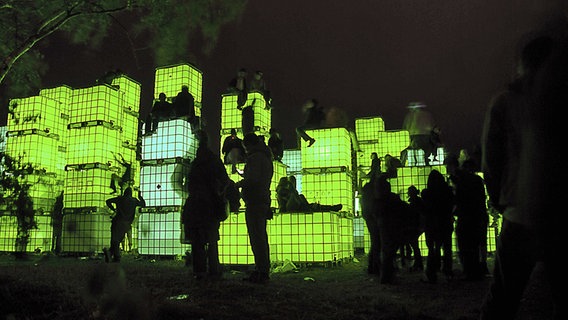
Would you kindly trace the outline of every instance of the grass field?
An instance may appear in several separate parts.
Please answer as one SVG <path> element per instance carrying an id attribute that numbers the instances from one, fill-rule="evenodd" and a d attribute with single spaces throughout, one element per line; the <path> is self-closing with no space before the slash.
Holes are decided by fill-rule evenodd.
<path id="1" fill-rule="evenodd" d="M 367 275 L 365 255 L 336 265 L 303 265 L 293 270 L 273 273 L 268 284 L 254 284 L 242 281 L 247 271 L 245 267 L 227 266 L 222 280 L 196 282 L 191 276 L 191 268 L 179 259 L 156 259 L 125 254 L 121 263 L 106 264 L 100 257 L 61 257 L 45 254 L 30 255 L 26 261 L 16 260 L 11 254 L 0 254 L 0 319 L 289 319 L 419 319 L 423 320 L 446 319 L 466 320 L 478 318 L 480 305 L 492 278 L 476 282 L 460 280 L 460 265 L 455 263 L 456 278 L 450 281 L 441 276 L 437 284 L 422 283 L 422 273 L 399 269 L 395 283 L 387 285 L 378 283 L 375 277 Z M 518 319 L 545 320 L 550 316 L 550 307 L 547 301 L 546 288 L 541 282 L 537 271 Z"/>

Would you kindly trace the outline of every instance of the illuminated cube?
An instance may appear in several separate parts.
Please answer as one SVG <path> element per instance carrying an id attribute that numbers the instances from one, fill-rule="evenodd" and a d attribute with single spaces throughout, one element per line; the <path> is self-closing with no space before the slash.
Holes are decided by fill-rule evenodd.
<path id="1" fill-rule="evenodd" d="M 409 186 L 414 185 L 421 192 L 427 185 L 428 176 L 432 170 L 436 170 L 445 176 L 446 170 L 445 166 L 441 165 L 434 165 L 432 166 L 410 167 L 404 167 L 398 168 L 397 173 L 397 178 L 393 178 L 389 179 L 391 186 L 391 191 L 400 195 L 403 200 L 407 200 L 407 191 Z"/>
<path id="2" fill-rule="evenodd" d="M 282 162 L 287 165 L 287 173 L 288 175 L 295 174 L 301 172 L 302 167 L 301 154 L 301 150 L 299 149 L 285 149 L 283 153 L 283 155 Z"/>
<path id="3" fill-rule="evenodd" d="M 91 121 L 83 123 L 71 123 L 69 126 L 68 136 L 69 142 L 68 141 L 66 160 L 68 164 L 101 163 L 114 162 L 114 154 L 119 153 L 121 149 L 121 133 L 118 127 L 113 126 L 111 123 L 102 121 Z"/>
<path id="4" fill-rule="evenodd" d="M 66 107 L 61 103 L 53 99 L 43 96 L 34 96 L 29 98 L 14 99 L 10 100 L 8 118 L 7 123 L 8 131 L 28 131 L 33 129 L 44 132 L 51 135 L 64 136 L 67 129 L 67 120 L 66 116 L 62 116 Z"/>
<path id="5" fill-rule="evenodd" d="M 146 206 L 150 207 L 163 206 L 183 206 L 188 195 L 184 186 L 184 182 L 188 174 L 189 168 L 189 163 L 183 159 L 179 158 L 169 159 L 158 161 L 142 161 L 140 180 L 140 191 L 146 202 Z"/>
<path id="6" fill-rule="evenodd" d="M 120 98 L 122 101 L 120 105 L 130 111 L 137 113 L 139 112 L 140 104 L 141 84 L 124 75 L 120 75 L 122 76 L 117 77 L 112 80 L 112 86 L 118 86 L 118 90 L 120 93 Z"/>
<path id="7" fill-rule="evenodd" d="M 354 227 L 353 220 L 354 220 L 352 215 L 340 215 L 339 222 L 339 242 L 338 259 L 351 259 L 354 254 L 354 243 L 353 239 Z"/>
<path id="8" fill-rule="evenodd" d="M 165 93 L 168 98 L 174 98 L 181 90 L 182 85 L 188 86 L 189 91 L 193 96 L 196 102 L 202 102 L 202 89 L 203 75 L 201 71 L 189 64 L 179 64 L 177 65 L 160 67 L 155 70 L 154 95 L 155 99 L 158 99 L 160 93 Z"/>
<path id="9" fill-rule="evenodd" d="M 71 99 L 71 104 L 69 108 L 69 123 L 77 123 L 93 121 L 102 121 L 107 122 L 113 125 L 122 126 L 123 107 L 122 93 L 112 86 L 106 85 L 98 85 L 91 87 L 78 89 L 74 89 Z"/>
<path id="10" fill-rule="evenodd" d="M 63 253 L 94 253 L 101 252 L 104 247 L 110 248 L 111 229 L 111 216 L 107 214 L 94 213 L 88 214 L 63 214 L 63 223 L 61 243 L 61 249 Z"/>
<path id="11" fill-rule="evenodd" d="M 29 234 L 28 243 L 26 247 L 26 252 L 34 252 L 37 248 L 43 252 L 51 250 L 52 238 L 52 233 L 51 218 L 47 216 L 36 215 L 34 218 L 38 229 L 30 229 Z M 0 252 L 16 252 L 16 242 L 18 231 L 17 217 L 13 215 L 0 215 Z"/>
<path id="12" fill-rule="evenodd" d="M 402 151 L 407 148 L 410 144 L 410 137 L 408 131 L 404 130 L 388 130 L 390 131 L 379 132 L 378 143 L 378 148 L 377 152 L 379 157 L 382 158 L 388 153 L 394 157 L 399 158 Z"/>
<path id="13" fill-rule="evenodd" d="M 123 114 L 123 119 L 121 129 L 121 146 L 135 150 L 137 146 L 138 136 L 139 131 L 138 126 L 139 122 L 137 114 L 127 113 Z"/>
<path id="14" fill-rule="evenodd" d="M 50 88 L 45 88 L 40 90 L 39 95 L 45 97 L 50 98 L 57 101 L 61 104 L 61 113 L 62 113 L 68 116 L 69 112 L 69 106 L 71 103 L 71 97 L 73 93 L 73 88 L 66 85 L 61 85 L 61 86 Z"/>
<path id="15" fill-rule="evenodd" d="M 385 127 L 383 119 L 380 117 L 366 117 L 362 118 L 355 118 L 355 131 L 358 139 L 360 143 L 364 141 L 371 141 L 376 142 L 379 138 L 379 132 L 385 131 Z"/>
<path id="16" fill-rule="evenodd" d="M 328 262 L 333 262 L 340 258 L 340 254 L 341 246 L 340 242 L 339 217 L 336 213 L 326 212 L 316 212 L 312 213 L 285 213 L 277 215 L 270 221 L 271 225 L 269 237 L 269 242 L 276 252 L 276 258 L 271 261 L 284 261 L 288 260 L 299 263 Z"/>
<path id="17" fill-rule="evenodd" d="M 317 141 L 311 147 L 307 147 L 307 143 L 301 139 L 301 158 L 302 168 L 337 167 L 344 167 L 351 169 L 352 164 L 351 151 L 351 138 L 347 129 L 343 128 L 327 128 L 323 129 L 306 130 L 307 134 Z"/>
<path id="18" fill-rule="evenodd" d="M 353 174 L 343 168 L 316 168 L 320 171 L 314 171 L 317 169 L 304 169 L 302 177 L 302 193 L 306 198 L 309 203 L 318 203 L 326 205 L 333 205 L 340 204 L 343 206 L 342 211 L 353 212 Z"/>
<path id="19" fill-rule="evenodd" d="M 159 122 L 156 133 L 142 138 L 142 160 L 148 160 L 172 158 L 181 157 L 181 158 L 194 159 L 197 151 L 198 143 L 197 138 L 192 134 L 190 124 L 186 121 L 178 118 L 174 120 Z"/>
<path id="20" fill-rule="evenodd" d="M 243 109 L 245 108 L 252 107 L 254 116 L 253 123 L 254 131 L 268 132 L 271 126 L 271 109 L 266 107 L 266 103 L 261 93 L 257 92 L 250 92 L 247 97 L 247 101 Z M 243 111 L 237 108 L 237 102 L 238 94 L 226 94 L 222 96 L 221 119 L 221 129 L 242 128 L 242 115 Z"/>
<path id="21" fill-rule="evenodd" d="M 62 174 L 64 170 L 64 166 L 62 166 L 61 158 L 65 157 L 65 153 L 61 152 L 59 140 L 57 136 L 51 136 L 50 134 L 34 129 L 23 131 L 8 131 L 6 139 L 6 153 L 14 159 L 21 157 L 20 163 L 31 163 L 35 169 L 43 169 L 50 173 Z"/>
<path id="22" fill-rule="evenodd" d="M 67 166 L 66 177 L 64 185 L 64 195 L 63 202 L 65 208 L 82 208 L 87 207 L 106 208 L 106 200 L 117 195 L 111 195 L 112 191 L 110 187 L 112 176 L 115 172 L 111 171 L 109 166 L 104 164 L 93 164 L 75 165 L 71 165 Z M 119 185 L 117 188 L 120 191 Z"/>
<path id="23" fill-rule="evenodd" d="M 231 213 L 227 220 L 223 221 L 220 226 L 219 257 L 220 263 L 232 265 L 250 265 L 254 264 L 254 256 L 251 249 L 248 234 L 244 213 L 238 214 Z M 271 228 L 272 220 L 268 221 L 267 231 L 269 235 L 269 243 L 271 246 L 271 262 L 273 259 L 273 245 L 271 242 Z"/>
<path id="24" fill-rule="evenodd" d="M 138 218 L 138 252 L 142 255 L 163 255 L 167 256 L 184 255 L 186 251 L 190 250 L 190 245 L 184 244 L 180 241 L 183 237 L 183 227 L 181 223 L 181 215 L 180 211 L 162 212 L 143 212 L 149 210 L 142 210 Z"/>

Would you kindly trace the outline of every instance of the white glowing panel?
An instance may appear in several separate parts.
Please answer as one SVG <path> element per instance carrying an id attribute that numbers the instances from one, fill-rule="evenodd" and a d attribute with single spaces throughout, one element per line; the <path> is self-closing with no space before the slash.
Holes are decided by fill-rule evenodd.
<path id="1" fill-rule="evenodd" d="M 142 160 L 163 159 L 180 157 L 194 159 L 198 145 L 198 141 L 192 133 L 190 125 L 187 121 L 181 119 L 159 122 L 156 133 L 148 136 L 144 136 L 142 140 Z"/>
<path id="2" fill-rule="evenodd" d="M 140 191 L 146 202 L 146 206 L 150 207 L 169 206 L 182 206 L 187 198 L 187 193 L 183 187 L 185 179 L 188 173 L 188 165 L 183 163 L 170 163 L 172 164 L 152 165 L 144 165 L 141 167 L 140 186 Z"/>
<path id="3" fill-rule="evenodd" d="M 182 244 L 181 241 L 183 234 L 183 230 L 180 218 L 180 212 L 153 213 L 143 212 L 138 218 L 138 253 L 144 255 L 164 255 L 169 256 L 184 255 L 186 251 L 190 249 L 190 245 Z"/>

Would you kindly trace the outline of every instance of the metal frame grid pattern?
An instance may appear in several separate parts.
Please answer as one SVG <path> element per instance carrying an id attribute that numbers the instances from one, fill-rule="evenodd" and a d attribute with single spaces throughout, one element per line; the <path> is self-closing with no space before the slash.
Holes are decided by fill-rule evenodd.
<path id="1" fill-rule="evenodd" d="M 56 100 L 42 96 L 27 97 L 29 98 L 14 99 L 10 100 L 9 108 L 10 110 L 7 121 L 7 126 L 9 131 L 23 131 L 35 129 L 60 136 L 64 136 L 67 129 L 67 118 L 62 116 L 66 111 L 66 106 Z"/>
<path id="2" fill-rule="evenodd" d="M 323 171 L 319 173 L 307 173 L 305 168 L 302 177 L 302 194 L 305 196 L 309 203 L 318 203 L 328 205 L 342 204 L 342 211 L 353 212 L 353 177 L 351 172 L 347 171 L 329 172 Z"/>
<path id="3" fill-rule="evenodd" d="M 198 141 L 191 132 L 190 124 L 186 121 L 181 119 L 159 122 L 158 128 L 154 134 L 142 137 L 142 160 L 148 160 L 174 158 L 178 157 L 191 159 L 195 158 L 198 145 Z"/>
<path id="4" fill-rule="evenodd" d="M 67 147 L 66 161 L 68 165 L 91 163 L 106 163 L 115 161 L 113 153 L 118 153 L 121 148 L 121 135 L 120 128 L 112 126 L 109 122 L 93 121 L 89 123 L 70 124 L 69 135 L 68 133 L 69 141 Z"/>
<path id="5" fill-rule="evenodd" d="M 40 216 L 36 215 L 35 220 L 37 225 L 37 229 L 31 229 L 29 232 L 29 241 L 26 247 L 26 252 L 32 252 L 39 248 L 42 252 L 51 250 L 52 238 L 52 233 L 51 218 L 48 216 Z M 0 252 L 12 252 L 16 251 L 15 249 L 18 230 L 17 217 L 8 215 L 0 215 Z"/>
<path id="6" fill-rule="evenodd" d="M 17 135 L 11 135 L 16 132 L 8 132 L 8 136 L 6 140 L 6 153 L 10 155 L 13 158 L 21 157 L 21 163 L 30 163 L 37 169 L 44 168 L 47 172 L 51 172 L 61 174 L 64 168 L 60 159 L 66 155 L 61 153 L 59 148 L 60 144 L 56 136 L 54 137 L 48 136 L 42 131 L 29 131 L 31 132 L 21 134 L 18 131 Z"/>
<path id="7" fill-rule="evenodd" d="M 89 168 L 78 166 L 74 167 L 70 166 L 67 167 L 66 176 L 64 184 L 64 195 L 63 202 L 65 208 L 80 208 L 87 207 L 106 208 L 106 200 L 114 196 L 110 194 L 111 190 L 110 185 L 113 173 L 118 174 L 118 172 L 109 170 L 108 166 L 99 167 L 95 164 L 89 164 Z"/>
<path id="8" fill-rule="evenodd" d="M 181 221 L 181 213 L 178 211 L 169 211 L 171 212 L 158 213 L 142 212 L 138 218 L 138 253 L 144 255 L 164 255 L 169 256 L 184 255 L 187 250 L 190 250 L 190 245 L 181 243 L 183 233 Z"/>
<path id="9" fill-rule="evenodd" d="M 301 139 L 301 158 L 302 168 L 337 167 L 343 166 L 351 170 L 352 163 L 351 150 L 351 137 L 347 129 L 343 128 L 327 128 L 323 129 L 306 130 L 307 134 L 317 141 L 311 147 L 307 147 L 307 142 Z"/>
<path id="10" fill-rule="evenodd" d="M 144 197 L 147 207 L 176 206 L 182 206 L 187 198 L 187 192 L 184 187 L 184 182 L 189 170 L 189 165 L 179 162 L 177 163 L 151 165 L 142 165 L 140 173 L 140 190 Z"/>
<path id="11" fill-rule="evenodd" d="M 121 99 L 122 93 L 111 86 L 105 85 L 99 85 L 91 87 L 78 89 L 73 90 L 73 94 L 71 98 L 71 103 L 69 107 L 69 123 L 76 123 L 92 121 L 96 120 L 108 122 L 118 126 L 122 126 L 123 107 Z"/>
<path id="12" fill-rule="evenodd" d="M 73 89 L 69 86 L 65 85 L 60 86 L 51 88 L 44 88 L 39 91 L 39 95 L 53 99 L 61 103 L 62 108 L 61 112 L 68 115 L 69 111 L 68 109 L 71 102 L 71 97 L 73 93 Z"/>
<path id="13" fill-rule="evenodd" d="M 262 94 L 258 92 L 250 92 L 248 94 L 246 103 L 244 108 L 253 107 L 254 120 L 253 124 L 256 131 L 268 132 L 271 126 L 271 109 L 266 107 L 266 103 Z M 226 94 L 222 96 L 221 117 L 221 129 L 242 128 L 242 111 L 237 106 L 237 101 L 238 97 L 237 94 Z"/>
<path id="14" fill-rule="evenodd" d="M 407 155 L 406 166 L 425 166 L 424 157 L 424 151 L 420 149 L 417 150 L 413 149 L 407 149 Z M 436 160 L 434 161 L 432 156 L 429 157 L 430 161 L 430 165 L 443 165 L 445 158 L 445 151 L 443 147 L 438 147 L 436 151 Z"/>
<path id="15" fill-rule="evenodd" d="M 202 89 L 203 75 L 201 71 L 189 64 L 178 64 L 180 65 L 166 66 L 157 68 L 155 72 L 154 93 L 154 98 L 158 99 L 161 92 L 165 93 L 168 98 L 174 98 L 180 92 L 182 85 L 187 85 L 190 93 L 192 94 L 196 102 L 202 102 Z"/>
<path id="16" fill-rule="evenodd" d="M 380 138 L 378 132 L 385 131 L 385 127 L 383 119 L 380 117 L 365 117 L 361 118 L 355 118 L 355 130 L 357 138 L 360 142 L 365 141 L 376 141 Z"/>
<path id="17" fill-rule="evenodd" d="M 405 149 L 409 147 L 410 143 L 410 137 L 408 131 L 404 130 L 388 130 L 390 131 L 378 132 L 378 148 L 376 151 L 381 159 L 388 153 L 394 157 L 399 158 L 401 152 Z"/>
<path id="18" fill-rule="evenodd" d="M 63 214 L 63 223 L 61 243 L 62 252 L 67 253 L 92 253 L 101 252 L 102 248 L 110 246 L 110 240 L 111 234 L 110 230 L 111 224 L 111 218 L 109 214 L 92 213 L 88 214 Z"/>
<path id="19" fill-rule="evenodd" d="M 141 84 L 128 77 L 122 74 L 121 76 L 114 78 L 112 82 L 112 86 L 118 86 L 118 89 L 122 96 L 121 99 L 122 101 L 121 106 L 133 112 L 138 113 L 140 106 L 141 88 Z"/>
<path id="20" fill-rule="evenodd" d="M 287 213 L 276 215 L 271 222 L 270 234 L 269 236 L 271 248 L 275 247 L 276 257 L 275 261 L 284 261 L 288 260 L 299 263 L 328 262 L 335 261 L 341 259 L 340 228 L 340 218 L 337 213 L 327 212 L 316 212 L 312 213 Z"/>

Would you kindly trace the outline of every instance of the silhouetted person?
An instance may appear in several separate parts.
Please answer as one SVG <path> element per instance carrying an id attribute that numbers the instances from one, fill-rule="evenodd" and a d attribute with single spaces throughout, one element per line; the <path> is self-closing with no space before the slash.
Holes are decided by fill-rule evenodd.
<path id="1" fill-rule="evenodd" d="M 272 128 L 269 130 L 270 136 L 268 140 L 268 146 L 270 149 L 274 158 L 274 160 L 282 162 L 284 147 L 283 146 L 283 141 L 280 134 L 276 129 Z"/>
<path id="2" fill-rule="evenodd" d="M 430 155 L 434 154 L 434 147 L 432 144 L 431 137 L 434 126 L 434 119 L 429 111 L 425 110 L 426 105 L 419 103 L 412 103 L 408 106 L 409 110 L 404 119 L 402 128 L 408 131 L 410 136 L 410 145 L 411 149 L 424 151 L 424 161 L 426 165 L 429 165 L 429 159 Z"/>
<path id="3" fill-rule="evenodd" d="M 245 218 L 252 251 L 254 255 L 256 270 L 248 277 L 244 279 L 256 283 L 263 283 L 269 281 L 270 264 L 269 245 L 267 231 L 267 220 L 272 218 L 270 185 L 273 174 L 273 167 L 272 156 L 270 150 L 259 138 L 255 133 L 249 133 L 244 136 L 243 143 L 247 154 L 247 158 L 244 170 L 243 180 L 237 182 L 237 187 L 242 189 L 241 194 L 246 206 L 245 213 Z"/>
<path id="4" fill-rule="evenodd" d="M 454 160 L 452 163 L 448 163 L 448 172 L 453 171 L 451 178 L 455 187 L 455 209 L 454 214 L 457 218 L 456 231 L 457 240 L 460 262 L 462 265 L 465 279 L 470 280 L 480 280 L 484 274 L 481 262 L 480 251 L 484 236 L 487 232 L 488 218 L 486 207 L 486 198 L 484 181 L 481 177 L 474 173 L 474 166 L 471 160 L 465 160 L 461 168 L 449 169 L 449 166 L 457 166 L 458 162 Z"/>
<path id="5" fill-rule="evenodd" d="M 317 99 L 310 99 L 303 104 L 303 110 L 305 117 L 304 124 L 296 128 L 296 131 L 300 138 L 301 138 L 308 143 L 308 147 L 312 146 L 315 141 L 315 139 L 309 136 L 306 132 L 307 129 L 312 129 L 319 128 L 325 120 L 325 114 L 322 107 L 318 103 Z"/>
<path id="6" fill-rule="evenodd" d="M 247 71 L 245 68 L 241 68 L 237 73 L 236 77 L 231 80 L 228 86 L 228 92 L 230 93 L 237 94 L 237 106 L 240 110 L 244 106 L 247 100 L 248 93 L 247 78 L 246 80 L 247 75 Z"/>
<path id="7" fill-rule="evenodd" d="M 377 175 L 370 175 L 370 181 L 363 186 L 361 192 L 361 210 L 362 216 L 365 221 L 367 229 L 369 233 L 370 241 L 370 246 L 368 254 L 368 259 L 367 274 L 380 275 L 381 265 L 381 259 L 380 255 L 381 251 L 380 245 L 381 245 L 378 220 L 378 207 L 376 187 L 376 180 L 380 177 Z"/>
<path id="8" fill-rule="evenodd" d="M 291 196 L 292 192 L 293 191 L 291 191 L 294 187 L 288 178 L 288 177 L 285 176 L 280 178 L 279 182 L 276 188 L 277 200 L 279 207 L 279 212 L 287 212 L 287 208 L 286 206 Z"/>
<path id="9" fill-rule="evenodd" d="M 250 92 L 258 92 L 262 94 L 266 104 L 266 109 L 270 109 L 270 93 L 267 88 L 262 71 L 256 71 L 250 83 L 249 93 Z"/>
<path id="10" fill-rule="evenodd" d="M 166 95 L 163 92 L 159 94 L 159 100 L 155 102 L 150 113 L 148 115 L 146 119 L 145 126 L 145 134 L 147 135 L 155 132 L 158 126 L 159 122 L 168 120 L 174 117 L 174 110 L 172 106 L 166 99 Z"/>
<path id="11" fill-rule="evenodd" d="M 188 197 L 184 206 L 183 219 L 185 233 L 191 244 L 192 252 L 194 277 L 199 280 L 207 276 L 214 277 L 220 276 L 222 272 L 218 255 L 218 246 L 220 222 L 225 219 L 226 208 L 223 194 L 229 183 L 229 178 L 221 160 L 208 148 L 208 137 L 202 129 L 198 133 L 199 145 L 195 159 L 191 162 L 187 179 Z"/>
<path id="12" fill-rule="evenodd" d="M 453 277 L 452 264 L 452 252 L 453 214 L 454 198 L 452 190 L 441 173 L 436 170 L 432 170 L 428 177 L 427 186 L 422 192 L 422 196 L 425 206 L 425 234 L 428 251 L 427 263 L 425 272 L 428 282 L 437 282 L 437 274 L 441 267 L 444 274 L 448 277 Z M 444 253 L 442 261 L 441 254 L 442 249 Z"/>
<path id="13" fill-rule="evenodd" d="M 409 243 L 405 245 L 407 251 L 409 246 L 414 255 L 414 263 L 411 270 L 424 270 L 421 251 L 418 242 L 420 235 L 424 232 L 425 216 L 425 206 L 418 189 L 413 185 L 408 187 L 407 191 L 409 207 L 409 221 L 407 221 L 407 226 L 411 235 Z M 404 258 L 404 251 L 402 254 Z"/>
<path id="14" fill-rule="evenodd" d="M 52 213 L 51 214 L 53 230 L 52 241 L 52 251 L 56 254 L 61 253 L 61 242 L 63 222 L 63 196 L 64 192 L 62 190 L 61 193 L 57 196 Z"/>
<path id="15" fill-rule="evenodd" d="M 144 200 L 140 194 L 139 199 L 137 199 L 132 196 L 132 188 L 128 187 L 125 190 L 123 195 L 111 198 L 106 200 L 106 204 L 115 214 L 112 219 L 111 228 L 111 234 L 110 249 L 105 248 L 103 249 L 105 256 L 105 262 L 109 262 L 112 258 L 112 262 L 120 262 L 121 256 L 120 244 L 122 241 L 127 231 L 130 227 L 135 217 L 136 209 L 138 207 L 143 207 L 146 205 Z"/>
<path id="16" fill-rule="evenodd" d="M 397 171 L 399 167 L 402 167 L 402 163 L 396 158 L 389 154 L 386 154 L 384 159 L 385 167 L 385 173 L 388 179 L 389 178 L 396 178 L 398 175 Z"/>
<path id="17" fill-rule="evenodd" d="M 556 202 L 563 197 L 559 187 L 565 183 L 560 180 L 565 166 L 555 153 L 564 136 L 559 133 L 562 120 L 557 119 L 560 110 L 565 108 L 567 102 L 568 54 L 565 40 L 559 46 L 550 37 L 539 37 L 529 42 L 521 51 L 518 77 L 505 90 L 493 98 L 487 111 L 482 138 L 482 167 L 491 206 L 500 212 L 503 217 L 501 232 L 498 239 L 493 276 L 493 282 L 484 302 L 480 319 L 515 319 L 523 294 L 537 261 L 542 261 L 546 278 L 549 282 L 554 305 L 554 319 L 566 319 L 566 307 L 560 301 L 566 281 L 565 271 L 559 267 L 565 263 L 557 256 L 563 250 L 565 222 L 560 221 Z"/>
<path id="18" fill-rule="evenodd" d="M 114 191 L 110 194 L 114 194 L 118 192 L 117 185 L 121 188 L 121 192 L 127 187 L 133 183 L 132 168 L 132 163 L 127 162 L 119 152 L 120 159 L 115 154 L 115 159 L 123 168 L 123 173 L 120 177 L 115 173 L 111 174 L 111 179 L 110 188 Z"/>
<path id="19" fill-rule="evenodd" d="M 381 174 L 381 161 L 376 152 L 372 152 L 370 158 L 371 158 L 371 162 L 370 171 L 368 172 L 366 176 L 371 179 L 374 177 L 379 177 L 377 176 Z"/>
<path id="20" fill-rule="evenodd" d="M 245 150 L 243 145 L 243 141 L 237 135 L 236 129 L 231 129 L 231 134 L 223 140 L 222 151 L 223 155 L 225 164 L 232 164 L 232 173 L 237 173 L 236 164 L 245 162 L 246 156 Z"/>
<path id="21" fill-rule="evenodd" d="M 173 107 L 175 111 L 176 117 L 183 118 L 187 120 L 190 123 L 192 132 L 194 132 L 198 129 L 197 126 L 197 121 L 195 113 L 195 101 L 193 95 L 189 91 L 188 85 L 182 85 L 181 90 L 173 100 Z"/>

